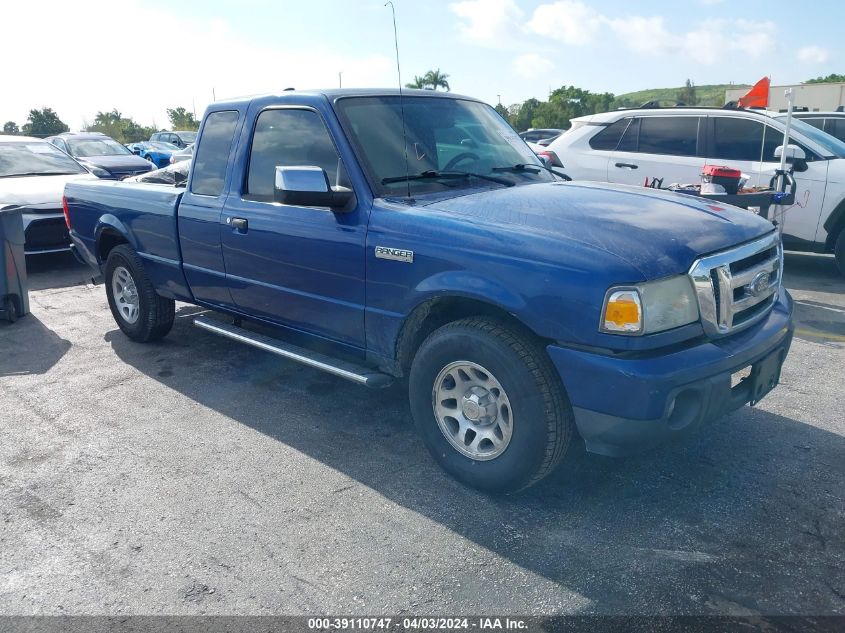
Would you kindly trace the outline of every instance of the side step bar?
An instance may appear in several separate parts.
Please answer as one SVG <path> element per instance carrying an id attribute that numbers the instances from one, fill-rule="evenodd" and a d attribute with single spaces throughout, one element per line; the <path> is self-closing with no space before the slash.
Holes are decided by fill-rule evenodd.
<path id="1" fill-rule="evenodd" d="M 202 329 L 219 335 L 263 350 L 371 388 L 383 388 L 389 386 L 393 380 L 391 376 L 371 369 L 340 360 L 315 352 L 236 326 L 202 316 L 194 318 L 194 325 Z"/>

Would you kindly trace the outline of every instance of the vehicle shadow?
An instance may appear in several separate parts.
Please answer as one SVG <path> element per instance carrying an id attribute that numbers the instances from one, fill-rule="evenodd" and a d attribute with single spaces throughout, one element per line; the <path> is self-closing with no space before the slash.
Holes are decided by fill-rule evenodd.
<path id="1" fill-rule="evenodd" d="M 61 338 L 54 332 L 48 328 L 33 314 L 28 314 L 12 324 L 0 320 L 0 377 L 13 375 L 44 374 L 58 362 L 72 346 L 71 342 Z"/>
<path id="2" fill-rule="evenodd" d="M 786 252 L 784 256 L 784 284 L 789 290 L 810 291 L 817 291 L 837 293 L 845 293 L 845 277 L 838 271 L 833 255 L 823 255 L 806 253 Z"/>
<path id="3" fill-rule="evenodd" d="M 30 291 L 64 288 L 85 284 L 89 282 L 94 273 L 89 267 L 80 263 L 68 252 L 37 255 L 31 255 L 26 258 L 28 285 Z"/>
<path id="4" fill-rule="evenodd" d="M 845 480 L 845 437 L 759 408 L 746 408 L 685 439 L 641 456 L 615 460 L 586 454 L 579 439 L 565 464 L 544 482 L 524 493 L 508 497 L 484 495 L 454 482 L 434 464 L 413 429 L 403 386 L 372 392 L 325 374 L 215 336 L 190 326 L 196 308 L 181 308 L 172 334 L 155 345 L 137 345 L 115 329 L 105 337 L 122 361 L 198 403 L 292 447 L 531 572 L 589 598 L 593 613 L 822 613 L 845 612 L 845 576 L 837 563 L 845 554 L 844 534 L 835 521 L 845 510 L 842 491 Z"/>

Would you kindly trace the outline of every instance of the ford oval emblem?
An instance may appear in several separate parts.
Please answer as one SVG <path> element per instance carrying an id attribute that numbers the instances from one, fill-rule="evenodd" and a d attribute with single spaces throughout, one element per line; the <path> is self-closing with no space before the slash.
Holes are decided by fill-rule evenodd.
<path id="1" fill-rule="evenodd" d="M 770 273 L 763 271 L 756 274 L 747 286 L 748 292 L 753 296 L 758 296 L 767 290 L 770 285 Z"/>

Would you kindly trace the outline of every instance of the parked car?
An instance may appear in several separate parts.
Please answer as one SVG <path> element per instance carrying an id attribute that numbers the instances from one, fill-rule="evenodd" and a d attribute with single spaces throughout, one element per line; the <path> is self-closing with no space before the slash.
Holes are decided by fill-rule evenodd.
<path id="1" fill-rule="evenodd" d="M 197 137 L 197 131 L 161 131 L 152 134 L 149 140 L 152 142 L 163 142 L 172 144 L 181 149 L 183 149 L 194 143 Z"/>
<path id="2" fill-rule="evenodd" d="M 519 135 L 523 140 L 545 146 L 562 134 L 565 130 L 552 128 L 540 129 L 532 128 L 523 132 L 519 133 Z"/>
<path id="3" fill-rule="evenodd" d="M 27 255 L 70 250 L 70 242 L 62 206 L 62 196 L 65 183 L 76 180 L 97 180 L 95 176 L 69 155 L 44 140 L 29 137 L 0 135 L 0 204 L 13 204 L 21 207 L 25 234 L 25 251 Z"/>
<path id="4" fill-rule="evenodd" d="M 840 111 L 830 112 L 794 112 L 793 116 L 845 142 L 845 112 Z"/>
<path id="5" fill-rule="evenodd" d="M 143 141 L 129 145 L 130 151 L 153 164 L 156 169 L 164 167 L 170 164 L 170 159 L 173 154 L 179 152 L 179 148 L 169 143 L 161 142 Z"/>
<path id="6" fill-rule="evenodd" d="M 124 182 L 136 182 L 156 184 L 183 185 L 187 182 L 190 165 L 190 159 L 173 163 L 166 167 L 137 176 L 124 179 Z"/>
<path id="7" fill-rule="evenodd" d="M 792 338 L 792 301 L 781 284 L 782 252 L 776 227 L 752 213 L 670 193 L 558 181 L 491 107 L 468 97 L 430 91 L 336 90 L 292 93 L 213 103 L 204 116 L 186 188 L 120 182 L 68 183 L 65 192 L 74 247 L 83 259 L 104 274 L 107 298 L 118 327 L 130 338 L 143 343 L 164 337 L 174 324 L 174 300 L 203 305 L 231 318 L 195 317 L 196 326 L 369 387 L 384 387 L 396 378 L 408 377 L 411 415 L 434 460 L 463 483 L 487 490 L 512 491 L 529 486 L 553 470 L 579 431 L 589 450 L 611 456 L 651 446 L 762 397 L 775 386 Z M 284 331 L 298 331 L 299 346 L 284 341 Z M 473 127 L 485 141 L 464 145 Z"/>
<path id="8" fill-rule="evenodd" d="M 541 152 L 557 164 L 565 164 L 567 174 L 576 179 L 642 185 L 645 179 L 662 178 L 665 184 L 698 182 L 704 165 L 723 165 L 738 169 L 749 176 L 748 186 L 767 186 L 780 164 L 774 152 L 783 142 L 786 114 L 765 111 L 710 108 L 658 108 L 620 110 L 574 119 L 572 128 Z M 790 143 L 796 147 L 795 177 L 797 182 L 796 204 L 785 211 L 782 223 L 784 247 L 791 250 L 835 254 L 840 271 L 845 275 L 845 143 L 800 120 L 794 120 Z"/>
<path id="9" fill-rule="evenodd" d="M 44 139 L 75 158 L 87 167 L 98 177 L 109 179 L 119 179 L 148 172 L 153 168 L 149 162 L 135 155 L 123 145 L 110 137 L 99 133 L 64 133 L 59 135 Z"/>
<path id="10" fill-rule="evenodd" d="M 189 160 L 192 158 L 193 154 L 194 147 L 195 146 L 191 145 L 186 148 L 179 151 L 171 155 L 169 163 L 173 164 L 177 162 Z"/>

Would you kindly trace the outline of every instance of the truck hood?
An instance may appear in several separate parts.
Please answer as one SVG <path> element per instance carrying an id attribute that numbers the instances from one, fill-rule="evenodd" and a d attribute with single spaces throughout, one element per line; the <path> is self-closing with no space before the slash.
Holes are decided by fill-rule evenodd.
<path id="1" fill-rule="evenodd" d="M 638 187 L 590 182 L 555 182 L 533 184 L 471 193 L 458 197 L 421 204 L 455 216 L 464 216 L 485 224 L 517 226 L 524 232 L 588 245 L 623 259 L 639 271 L 648 280 L 687 272 L 697 258 L 762 236 L 774 230 L 770 222 L 746 210 L 710 202 L 690 196 Z"/>
<path id="2" fill-rule="evenodd" d="M 60 208 L 66 182 L 78 180 L 96 180 L 96 177 L 89 173 L 63 175 L 15 177 L 0 178 L 0 204 L 11 204 L 31 208 Z"/>

